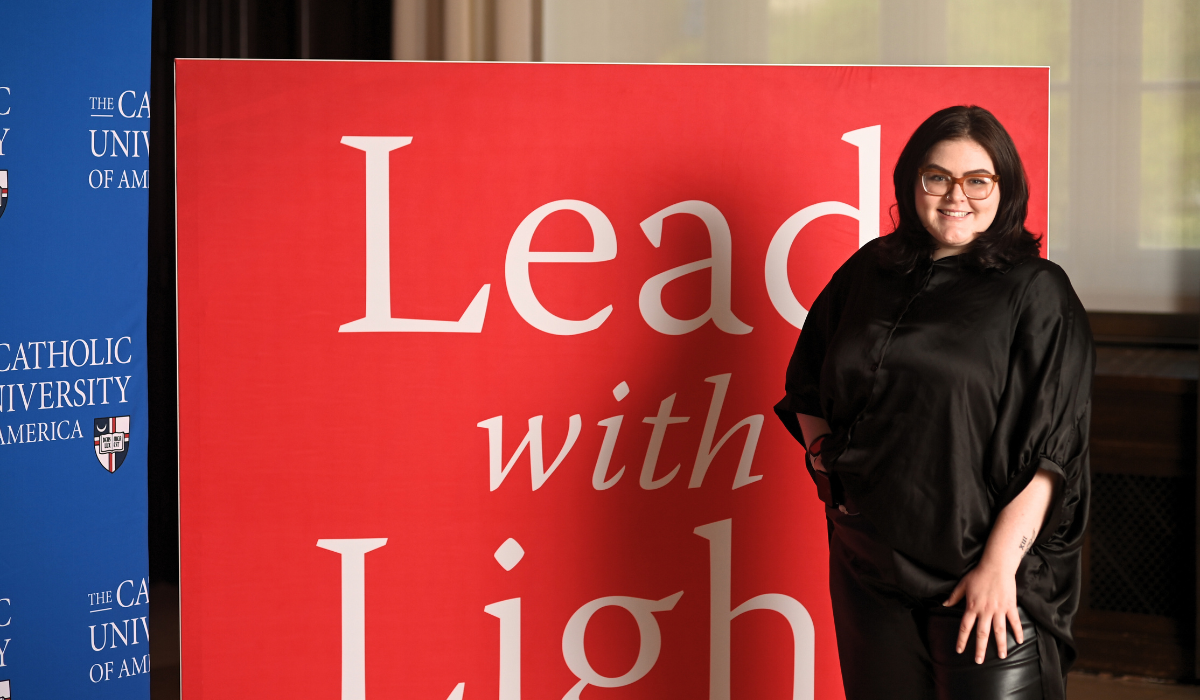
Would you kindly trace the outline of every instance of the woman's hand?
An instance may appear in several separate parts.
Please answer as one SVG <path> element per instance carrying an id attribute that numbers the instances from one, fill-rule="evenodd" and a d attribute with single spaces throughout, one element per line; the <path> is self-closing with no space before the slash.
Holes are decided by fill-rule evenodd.
<path id="1" fill-rule="evenodd" d="M 1002 566 L 991 563 L 985 558 L 978 566 L 962 578 L 944 605 L 952 606 L 965 598 L 966 608 L 959 630 L 956 646 L 957 653 L 964 653 L 969 643 L 972 627 L 975 631 L 976 648 L 975 663 L 983 663 L 990 633 L 994 632 L 1000 659 L 1007 657 L 1006 623 L 1012 625 L 1013 633 L 1018 644 L 1023 642 L 1023 630 L 1017 607 L 1015 573 L 1006 571 Z"/>
<path id="2" fill-rule="evenodd" d="M 814 469 L 823 473 L 827 473 L 827 469 L 824 467 L 822 459 L 820 455 L 811 458 L 811 463 Z"/>
<path id="3" fill-rule="evenodd" d="M 966 610 L 961 623 L 956 646 L 957 653 L 963 653 L 969 642 L 971 630 L 975 629 L 976 648 L 975 661 L 982 664 L 990 632 L 994 631 L 1000 658 L 1007 657 L 1006 621 L 1012 625 L 1015 639 L 1019 644 L 1024 641 L 1016 600 L 1016 575 L 1022 558 L 1029 552 L 1046 517 L 1056 489 L 1058 476 L 1044 469 L 1038 469 L 1031 481 L 1000 513 L 990 534 L 979 564 L 962 578 L 944 605 L 951 606 L 966 598 Z"/>

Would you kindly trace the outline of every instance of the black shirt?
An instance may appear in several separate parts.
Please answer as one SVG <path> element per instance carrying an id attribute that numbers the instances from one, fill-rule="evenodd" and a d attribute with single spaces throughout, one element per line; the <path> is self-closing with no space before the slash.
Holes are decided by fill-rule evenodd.
<path id="1" fill-rule="evenodd" d="M 786 396 L 775 409 L 794 436 L 803 443 L 795 413 L 824 417 L 833 431 L 822 447 L 822 461 L 841 481 L 850 502 L 895 551 L 898 592 L 919 604 L 940 604 L 980 558 L 997 515 L 1043 468 L 1061 477 L 1050 517 L 1017 572 L 1018 601 L 1043 631 L 1055 636 L 1059 653 L 1042 659 L 1067 667 L 1075 655 L 1069 626 L 1078 606 L 1081 544 L 1089 489 L 1087 452 L 1094 351 L 1086 314 L 1061 267 L 1038 257 L 1003 270 L 970 269 L 956 256 L 942 258 L 905 275 L 881 264 L 879 239 L 863 247 L 838 270 L 812 306 L 786 372 Z"/>

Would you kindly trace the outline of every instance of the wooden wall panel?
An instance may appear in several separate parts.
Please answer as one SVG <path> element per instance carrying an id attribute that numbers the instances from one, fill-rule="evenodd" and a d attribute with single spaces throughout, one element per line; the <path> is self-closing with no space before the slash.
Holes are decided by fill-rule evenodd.
<path id="1" fill-rule="evenodd" d="M 1197 351 L 1200 322 L 1196 315 L 1102 313 L 1089 315 L 1097 342 L 1097 374 L 1094 385 L 1091 454 L 1093 493 L 1091 517 L 1084 547 L 1082 606 L 1074 627 L 1080 651 L 1078 667 L 1095 671 L 1179 679 L 1196 678 L 1196 631 L 1197 457 L 1200 356 Z"/>

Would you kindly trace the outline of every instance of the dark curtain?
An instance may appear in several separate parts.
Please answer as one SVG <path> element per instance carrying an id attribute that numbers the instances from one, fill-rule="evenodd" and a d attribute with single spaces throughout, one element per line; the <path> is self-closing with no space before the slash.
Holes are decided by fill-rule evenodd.
<path id="1" fill-rule="evenodd" d="M 152 588 L 161 593 L 150 610 L 154 634 L 152 696 L 157 700 L 179 697 L 177 608 L 173 599 L 178 586 L 177 413 L 175 259 L 174 122 L 174 58 L 383 59 L 391 58 L 391 0 L 155 0 L 153 4 L 151 81 L 152 111 L 148 241 L 147 339 L 149 384 L 150 435 L 148 445 L 149 565 Z"/>

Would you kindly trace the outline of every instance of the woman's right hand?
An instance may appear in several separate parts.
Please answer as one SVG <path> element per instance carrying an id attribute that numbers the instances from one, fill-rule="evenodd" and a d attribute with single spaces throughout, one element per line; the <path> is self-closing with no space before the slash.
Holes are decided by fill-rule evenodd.
<path id="1" fill-rule="evenodd" d="M 827 474 L 827 470 L 823 464 L 821 456 L 811 457 L 811 462 L 814 469 Z"/>

